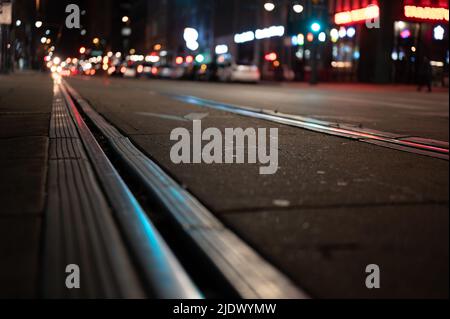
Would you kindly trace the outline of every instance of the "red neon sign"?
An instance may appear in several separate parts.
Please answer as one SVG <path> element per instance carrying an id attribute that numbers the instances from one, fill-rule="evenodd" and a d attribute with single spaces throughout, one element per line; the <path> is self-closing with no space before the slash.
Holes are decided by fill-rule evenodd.
<path id="1" fill-rule="evenodd" d="M 379 6 L 375 5 L 371 5 L 365 8 L 348 11 L 336 13 L 334 19 L 334 20 L 337 25 L 342 25 L 354 23 L 358 23 L 368 21 L 379 18 L 380 12 Z"/>
<path id="2" fill-rule="evenodd" d="M 423 20 L 444 21 L 449 21 L 449 9 L 445 8 L 429 7 L 423 7 L 410 5 L 406 5 L 404 8 L 405 17 L 415 19 Z"/>

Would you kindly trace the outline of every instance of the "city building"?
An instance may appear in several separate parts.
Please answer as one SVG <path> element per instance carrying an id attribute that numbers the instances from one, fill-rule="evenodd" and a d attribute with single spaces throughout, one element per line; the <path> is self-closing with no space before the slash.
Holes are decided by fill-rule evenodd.
<path id="1" fill-rule="evenodd" d="M 221 63 L 226 60 L 259 66 L 264 80 L 295 80 L 313 82 L 321 81 L 395 83 L 415 83 L 424 57 L 428 57 L 433 66 L 436 82 L 443 82 L 448 76 L 448 2 L 441 0 L 305 0 L 301 1 L 285 0 L 266 1 L 262 0 L 138 0 L 116 1 L 99 0 L 89 2 L 87 10 L 89 16 L 96 12 L 102 12 L 100 20 L 91 18 L 87 26 L 87 41 L 98 40 L 94 46 L 98 49 L 160 56 L 160 64 L 181 64 L 187 61 L 192 64 Z"/>
<path id="2" fill-rule="evenodd" d="M 312 62 L 316 62 L 317 72 L 322 73 L 327 67 L 328 62 L 324 37 L 328 22 L 328 12 L 327 1 L 322 0 L 308 1 L 297 1 L 283 0 L 270 2 L 266 1 L 256 0 L 254 1 L 216 1 L 218 10 L 215 16 L 217 28 L 216 33 L 216 45 L 227 46 L 231 55 L 238 61 L 249 62 L 259 66 L 265 79 L 271 79 L 284 80 L 289 79 L 308 80 L 311 76 L 313 66 Z M 319 26 L 315 32 L 310 29 L 312 25 Z M 314 33 L 314 40 L 306 36 L 310 33 Z M 230 26 L 224 29 L 225 24 Z"/>
<path id="3" fill-rule="evenodd" d="M 435 69 L 434 73 L 437 81 L 443 81 L 446 69 L 448 74 L 448 22 L 449 14 L 447 1 L 435 0 L 407 0 L 397 1 L 375 0 L 334 0 L 331 8 L 335 27 L 331 32 L 332 48 L 332 79 L 340 81 L 353 81 L 387 83 L 393 82 L 402 83 L 414 83 L 417 79 L 417 75 L 424 58 L 428 57 Z"/>
<path id="4" fill-rule="evenodd" d="M 164 59 L 168 62 L 175 62 L 176 56 L 181 55 L 198 54 L 202 52 L 210 53 L 213 41 L 212 15 L 214 11 L 215 1 L 199 0 L 138 0 L 132 2 L 131 11 L 131 22 L 132 32 L 131 41 L 134 51 L 149 54 L 153 52 L 163 52 Z M 195 29 L 197 36 L 195 43 L 199 45 L 191 48 L 186 46 L 186 42 L 184 38 L 184 32 L 186 28 Z"/>

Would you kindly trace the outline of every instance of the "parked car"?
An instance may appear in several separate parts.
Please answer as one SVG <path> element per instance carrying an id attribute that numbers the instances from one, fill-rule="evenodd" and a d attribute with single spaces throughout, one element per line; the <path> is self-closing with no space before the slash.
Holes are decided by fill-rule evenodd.
<path id="1" fill-rule="evenodd" d="M 261 75 L 258 67 L 250 63 L 240 62 L 237 63 L 233 62 L 226 62 L 226 63 L 218 65 L 217 70 L 217 77 L 220 81 L 227 82 L 251 82 L 256 83 L 261 80 Z"/>
<path id="2" fill-rule="evenodd" d="M 169 64 L 165 64 L 160 66 L 159 65 L 157 75 L 159 78 L 168 79 L 180 79 L 184 77 L 185 76 L 185 72 L 186 70 L 184 66 L 173 66 Z"/>
<path id="3" fill-rule="evenodd" d="M 155 68 L 153 63 L 147 62 L 143 62 L 145 63 L 140 63 L 136 68 L 138 77 L 144 76 L 148 78 L 155 77 Z"/>
<path id="4" fill-rule="evenodd" d="M 127 78 L 131 77 L 133 78 L 137 77 L 138 73 L 137 72 L 137 65 L 136 63 L 128 62 L 125 66 L 125 68 L 122 68 L 123 77 Z"/>
<path id="5" fill-rule="evenodd" d="M 163 64 L 165 65 L 160 65 L 158 68 L 157 76 L 160 78 L 166 79 L 170 79 L 172 76 L 173 69 L 171 65 L 167 64 Z"/>

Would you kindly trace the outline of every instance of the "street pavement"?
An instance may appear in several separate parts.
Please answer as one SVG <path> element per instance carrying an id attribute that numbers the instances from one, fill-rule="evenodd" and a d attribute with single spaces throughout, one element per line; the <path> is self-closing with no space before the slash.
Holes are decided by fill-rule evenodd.
<path id="1" fill-rule="evenodd" d="M 166 94 L 189 95 L 237 105 L 280 110 L 285 113 L 298 114 L 334 122 L 345 123 L 401 134 L 448 141 L 448 90 L 434 94 L 418 93 L 411 87 L 388 87 L 341 85 L 326 85 L 313 88 L 298 84 L 276 85 L 249 85 L 81 77 L 69 79 L 69 83 L 105 117 L 190 191 L 228 226 L 314 298 L 391 298 L 448 297 L 448 173 L 448 161 L 383 148 L 354 141 L 186 104 L 172 98 Z M 180 127 L 192 130 L 192 116 L 201 112 L 203 128 L 216 127 L 223 131 L 227 128 L 279 128 L 279 172 L 274 175 L 259 175 L 259 165 L 173 164 L 169 155 L 174 142 L 169 140 L 171 131 Z M 370 290 L 365 286 L 366 268 L 371 263 L 381 267 L 382 289 Z"/>
<path id="2" fill-rule="evenodd" d="M 417 92 L 415 86 L 406 86 L 355 84 L 323 84 L 316 86 L 300 83 L 271 84 L 265 83 L 260 85 L 244 84 L 203 83 L 183 81 L 152 81 L 150 88 L 147 81 L 134 81 L 131 90 L 147 89 L 149 92 L 186 95 L 191 95 L 220 102 L 263 109 L 276 110 L 285 113 L 304 116 L 335 123 L 346 124 L 404 135 L 409 135 L 445 141 L 449 142 L 449 114 L 448 89 L 437 88 L 434 93 Z M 126 82 L 114 83 L 114 87 L 129 90 L 131 86 Z"/>
<path id="3" fill-rule="evenodd" d="M 286 113 L 296 114 L 396 133 L 448 141 L 448 90 L 432 94 L 418 93 L 411 87 L 383 87 L 364 85 L 323 85 L 313 88 L 300 84 L 272 84 L 252 85 L 78 77 L 67 80 L 98 111 L 191 192 L 231 229 L 314 298 L 391 298 L 448 297 L 449 224 L 448 215 L 448 161 L 393 150 L 355 141 L 191 105 L 176 100 L 166 94 L 190 95 L 226 103 L 279 110 Z M 41 254 L 48 160 L 49 125 L 53 91 L 50 75 L 22 73 L 8 76 L 0 76 L 0 276 L 0 297 L 36 297 L 39 292 Z M 174 142 L 169 138 L 172 129 L 182 127 L 192 131 L 192 119 L 201 114 L 203 128 L 216 127 L 223 131 L 227 128 L 279 128 L 279 171 L 274 175 L 259 175 L 259 164 L 220 165 L 194 164 L 174 165 L 169 155 Z M 370 264 L 378 264 L 381 270 L 381 290 L 368 290 L 365 284 L 365 267 Z"/>
<path id="4" fill-rule="evenodd" d="M 33 73 L 23 73 L 9 76 L 0 75 L 0 262 L 0 298 L 30 298 L 38 296 L 37 286 L 39 279 L 39 262 L 41 243 L 42 220 L 46 195 L 45 188 L 47 169 L 49 134 L 49 126 L 53 92 L 51 78 L 47 75 L 41 75 Z"/>

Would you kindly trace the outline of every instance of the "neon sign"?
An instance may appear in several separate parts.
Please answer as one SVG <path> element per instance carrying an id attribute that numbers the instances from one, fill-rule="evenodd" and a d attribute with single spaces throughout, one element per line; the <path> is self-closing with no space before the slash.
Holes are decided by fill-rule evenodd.
<path id="1" fill-rule="evenodd" d="M 284 26 L 271 26 L 271 27 L 263 29 L 259 29 L 254 32 L 253 31 L 249 31 L 234 35 L 234 39 L 235 43 L 243 43 L 252 41 L 256 39 L 258 40 L 265 39 L 273 37 L 280 37 L 284 35 L 285 34 L 285 30 Z"/>
<path id="2" fill-rule="evenodd" d="M 336 13 L 334 19 L 336 24 L 339 25 L 362 22 L 371 20 L 379 18 L 380 14 L 380 8 L 376 5 L 372 5 L 365 8 L 348 11 Z"/>
<path id="3" fill-rule="evenodd" d="M 262 39 L 274 37 L 279 37 L 283 36 L 285 32 L 285 28 L 282 26 L 272 26 L 272 27 L 261 29 L 256 30 L 255 35 L 256 39 Z"/>
<path id="4" fill-rule="evenodd" d="M 410 18 L 428 20 L 443 21 L 449 21 L 449 9 L 443 8 L 430 7 L 426 7 L 412 6 L 409 5 L 404 7 L 405 17 Z"/>
<path id="5" fill-rule="evenodd" d="M 252 41 L 255 39 L 255 35 L 253 31 L 247 31 L 249 32 L 245 32 L 238 34 L 235 35 L 234 38 L 235 43 L 243 43 Z"/>

